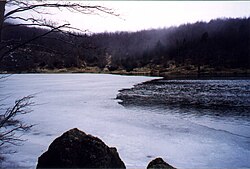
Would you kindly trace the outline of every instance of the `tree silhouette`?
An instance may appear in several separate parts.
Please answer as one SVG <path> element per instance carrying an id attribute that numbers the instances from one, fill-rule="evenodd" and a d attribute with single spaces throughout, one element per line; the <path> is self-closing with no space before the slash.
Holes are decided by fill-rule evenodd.
<path id="1" fill-rule="evenodd" d="M 41 19 L 33 17 L 27 18 L 18 16 L 20 15 L 18 14 L 29 11 L 42 15 L 49 15 L 50 13 L 43 12 L 45 9 L 54 8 L 61 10 L 66 9 L 72 12 L 77 12 L 85 15 L 98 14 L 105 13 L 106 14 L 118 16 L 112 9 L 106 7 L 95 5 L 84 5 L 80 3 L 68 2 L 57 2 L 57 3 L 45 1 L 39 1 L 41 0 L 36 1 L 10 0 L 4 0 L 0 2 L 0 10 L 1 8 L 0 17 L 0 61 L 9 54 L 19 48 L 24 46 L 29 43 L 47 35 L 53 32 L 60 32 L 66 34 L 70 36 L 79 36 L 72 33 L 73 30 L 77 30 L 79 31 L 86 32 L 86 30 L 80 30 L 76 28 L 71 27 L 69 23 L 65 23 L 58 25 L 45 19 Z M 11 24 L 11 26 L 35 26 L 47 29 L 47 32 L 38 35 L 22 43 L 20 40 L 14 39 L 8 40 L 7 42 L 2 40 L 2 33 L 4 29 L 8 29 L 10 25 L 4 26 L 4 23 L 10 21 L 15 21 L 15 24 Z M 6 6 L 10 6 L 15 7 L 6 13 L 5 12 Z M 66 28 L 70 31 L 65 31 Z M 16 23 L 21 21 L 23 23 Z"/>

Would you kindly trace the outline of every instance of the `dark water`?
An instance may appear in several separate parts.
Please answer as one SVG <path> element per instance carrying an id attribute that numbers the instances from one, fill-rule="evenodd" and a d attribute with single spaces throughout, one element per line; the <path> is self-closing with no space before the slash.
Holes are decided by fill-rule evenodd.
<path id="1" fill-rule="evenodd" d="M 117 98 L 122 100 L 121 104 L 125 106 L 147 106 L 151 107 L 172 108 L 186 109 L 199 110 L 206 110 L 204 111 L 197 111 L 203 113 L 204 115 L 208 114 L 218 116 L 230 116 L 243 117 L 250 118 L 250 79 L 244 79 L 241 80 L 237 79 L 232 79 L 220 80 L 216 79 L 212 80 L 174 80 L 160 79 L 136 85 L 131 89 L 127 89 L 121 90 L 117 97 Z"/>

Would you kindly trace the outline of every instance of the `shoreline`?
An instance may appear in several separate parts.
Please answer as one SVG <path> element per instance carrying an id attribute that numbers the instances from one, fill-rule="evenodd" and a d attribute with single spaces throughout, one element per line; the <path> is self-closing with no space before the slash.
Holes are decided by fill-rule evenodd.
<path id="1" fill-rule="evenodd" d="M 146 68 L 134 69 L 133 71 L 129 71 L 129 72 L 123 69 L 112 71 L 106 70 L 108 69 L 103 69 L 103 70 L 97 67 L 89 67 L 85 68 L 74 68 L 52 69 L 39 69 L 27 71 L 1 71 L 0 74 L 68 74 L 87 73 L 104 74 L 125 75 L 141 76 L 158 77 L 162 77 L 168 79 L 197 79 L 218 78 L 250 78 L 250 70 L 234 69 L 219 71 L 204 71 L 198 74 L 196 71 L 189 71 L 177 69 L 172 70 L 164 71 L 153 69 L 144 69 Z"/>

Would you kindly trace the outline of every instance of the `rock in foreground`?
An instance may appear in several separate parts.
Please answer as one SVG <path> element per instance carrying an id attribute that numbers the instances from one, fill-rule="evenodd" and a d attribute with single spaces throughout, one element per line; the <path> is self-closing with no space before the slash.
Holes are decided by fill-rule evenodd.
<path id="1" fill-rule="evenodd" d="M 116 148 L 110 148 L 101 140 L 99 138 L 88 135 L 81 131 L 76 128 L 70 130 L 66 132 L 61 136 L 57 138 L 53 141 L 49 147 L 48 151 L 41 155 L 38 160 L 37 168 L 126 168 L 123 162 L 120 158 Z"/>
<path id="2" fill-rule="evenodd" d="M 161 158 L 157 158 L 153 160 L 148 164 L 147 169 L 177 169 L 167 163 Z"/>

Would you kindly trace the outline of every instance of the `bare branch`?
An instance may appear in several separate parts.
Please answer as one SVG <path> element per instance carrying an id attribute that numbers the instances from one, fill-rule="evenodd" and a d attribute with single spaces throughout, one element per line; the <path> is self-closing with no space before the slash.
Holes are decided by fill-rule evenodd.
<path id="1" fill-rule="evenodd" d="M 0 56 L 0 61 L 8 54 L 25 45 L 35 40 L 47 35 L 52 32 L 56 31 L 57 30 L 61 31 L 60 28 L 62 28 L 69 25 L 70 24 L 66 24 L 56 27 L 45 33 L 35 37 L 24 42 L 14 47 L 2 54 L 1 58 Z"/>
<path id="2" fill-rule="evenodd" d="M 11 19 L 16 19 L 20 20 L 25 21 L 37 22 L 37 19 L 31 18 L 15 17 L 10 16 L 5 18 L 4 19 L 4 20 Z"/>
<path id="3" fill-rule="evenodd" d="M 7 0 L 7 4 L 10 5 L 15 5 L 22 6 L 26 6 L 27 8 L 28 4 L 28 3 L 22 1 L 12 0 Z"/>
<path id="4" fill-rule="evenodd" d="M 26 26 L 34 26 L 50 28 L 55 28 L 56 23 L 51 22 L 44 19 L 27 18 L 19 17 L 14 17 L 10 16 L 4 19 L 15 19 L 23 21 L 28 21 L 33 23 L 28 23 L 14 24 L 10 24 L 4 25 L 2 29 L 6 29 L 4 28 L 9 27 Z M 77 37 L 81 36 L 81 35 L 74 33 L 69 32 L 72 31 L 77 31 L 81 33 L 85 33 L 89 31 L 87 30 L 83 30 L 69 26 L 69 25 L 67 22 L 63 28 L 65 29 L 69 29 L 71 31 L 67 31 L 68 36 L 69 35 L 73 36 L 77 36 Z M 60 30 L 59 29 L 57 30 L 65 34 L 66 31 Z"/>
<path id="5" fill-rule="evenodd" d="M 97 14 L 97 12 L 96 11 L 117 16 L 119 16 L 119 15 L 114 13 L 113 10 L 110 9 L 105 7 L 96 5 L 92 6 L 87 5 L 83 5 L 76 3 L 41 3 L 43 4 L 38 4 L 30 5 L 19 7 L 15 9 L 10 11 L 4 15 L 4 18 L 8 17 L 14 14 L 30 10 L 35 10 L 35 12 L 40 13 L 42 12 L 35 9 L 44 8 L 64 8 L 72 12 L 77 12 L 85 14 Z"/>
<path id="6" fill-rule="evenodd" d="M 79 29 L 69 26 L 69 24 L 64 24 L 60 26 L 54 26 L 58 24 L 49 22 L 44 19 L 37 19 L 32 17 L 28 18 L 24 18 L 19 15 L 19 13 L 31 10 L 39 14 L 50 14 L 42 11 L 51 8 L 56 8 L 62 11 L 64 9 L 68 10 L 71 12 L 76 12 L 84 14 L 95 14 L 104 13 L 116 16 L 120 16 L 117 14 L 115 14 L 113 10 L 109 8 L 97 5 L 84 5 L 77 3 L 70 2 L 68 3 L 63 2 L 51 3 L 47 1 L 40 1 L 35 3 L 31 1 L 7 0 L 7 4 L 18 7 L 12 10 L 11 10 L 4 15 L 4 21 L 11 20 L 16 20 L 21 21 L 21 23 L 15 24 L 11 24 L 5 25 L 2 29 L 12 26 L 27 26 L 32 27 L 30 26 L 48 28 L 52 29 L 43 34 L 22 43 L 1 43 L 1 47 L 0 51 L 1 51 L 0 61 L 2 61 L 4 57 L 19 48 L 37 39 L 45 36 L 52 32 L 60 32 L 68 36 L 80 37 L 83 35 L 79 34 L 88 32 L 88 30 L 83 30 Z M 81 32 L 79 33 L 71 33 L 73 31 Z"/>
<path id="7" fill-rule="evenodd" d="M 29 102 L 30 99 L 34 97 L 34 96 L 30 95 L 32 96 L 28 96 L 24 97 L 23 98 L 16 101 L 14 106 L 11 108 L 7 109 L 7 110 L 0 122 L 0 128 L 4 126 L 8 121 L 16 115 L 29 113 L 26 111 L 28 110 L 24 111 L 23 112 L 23 108 L 24 108 L 33 104 L 33 102 Z"/>
<path id="8" fill-rule="evenodd" d="M 32 126 L 33 125 L 28 125 L 23 123 L 23 122 L 16 120 L 15 117 L 19 115 L 30 113 L 32 111 L 28 108 L 34 104 L 34 102 L 29 101 L 35 96 L 30 95 L 22 98 L 16 101 L 14 106 L 11 108 L 7 109 L 5 113 L 4 114 L 0 116 L 0 147 L 1 147 L 6 144 L 19 145 L 20 142 L 24 140 L 21 139 L 22 134 L 16 134 L 17 131 L 22 131 L 20 132 L 28 131 Z"/>

